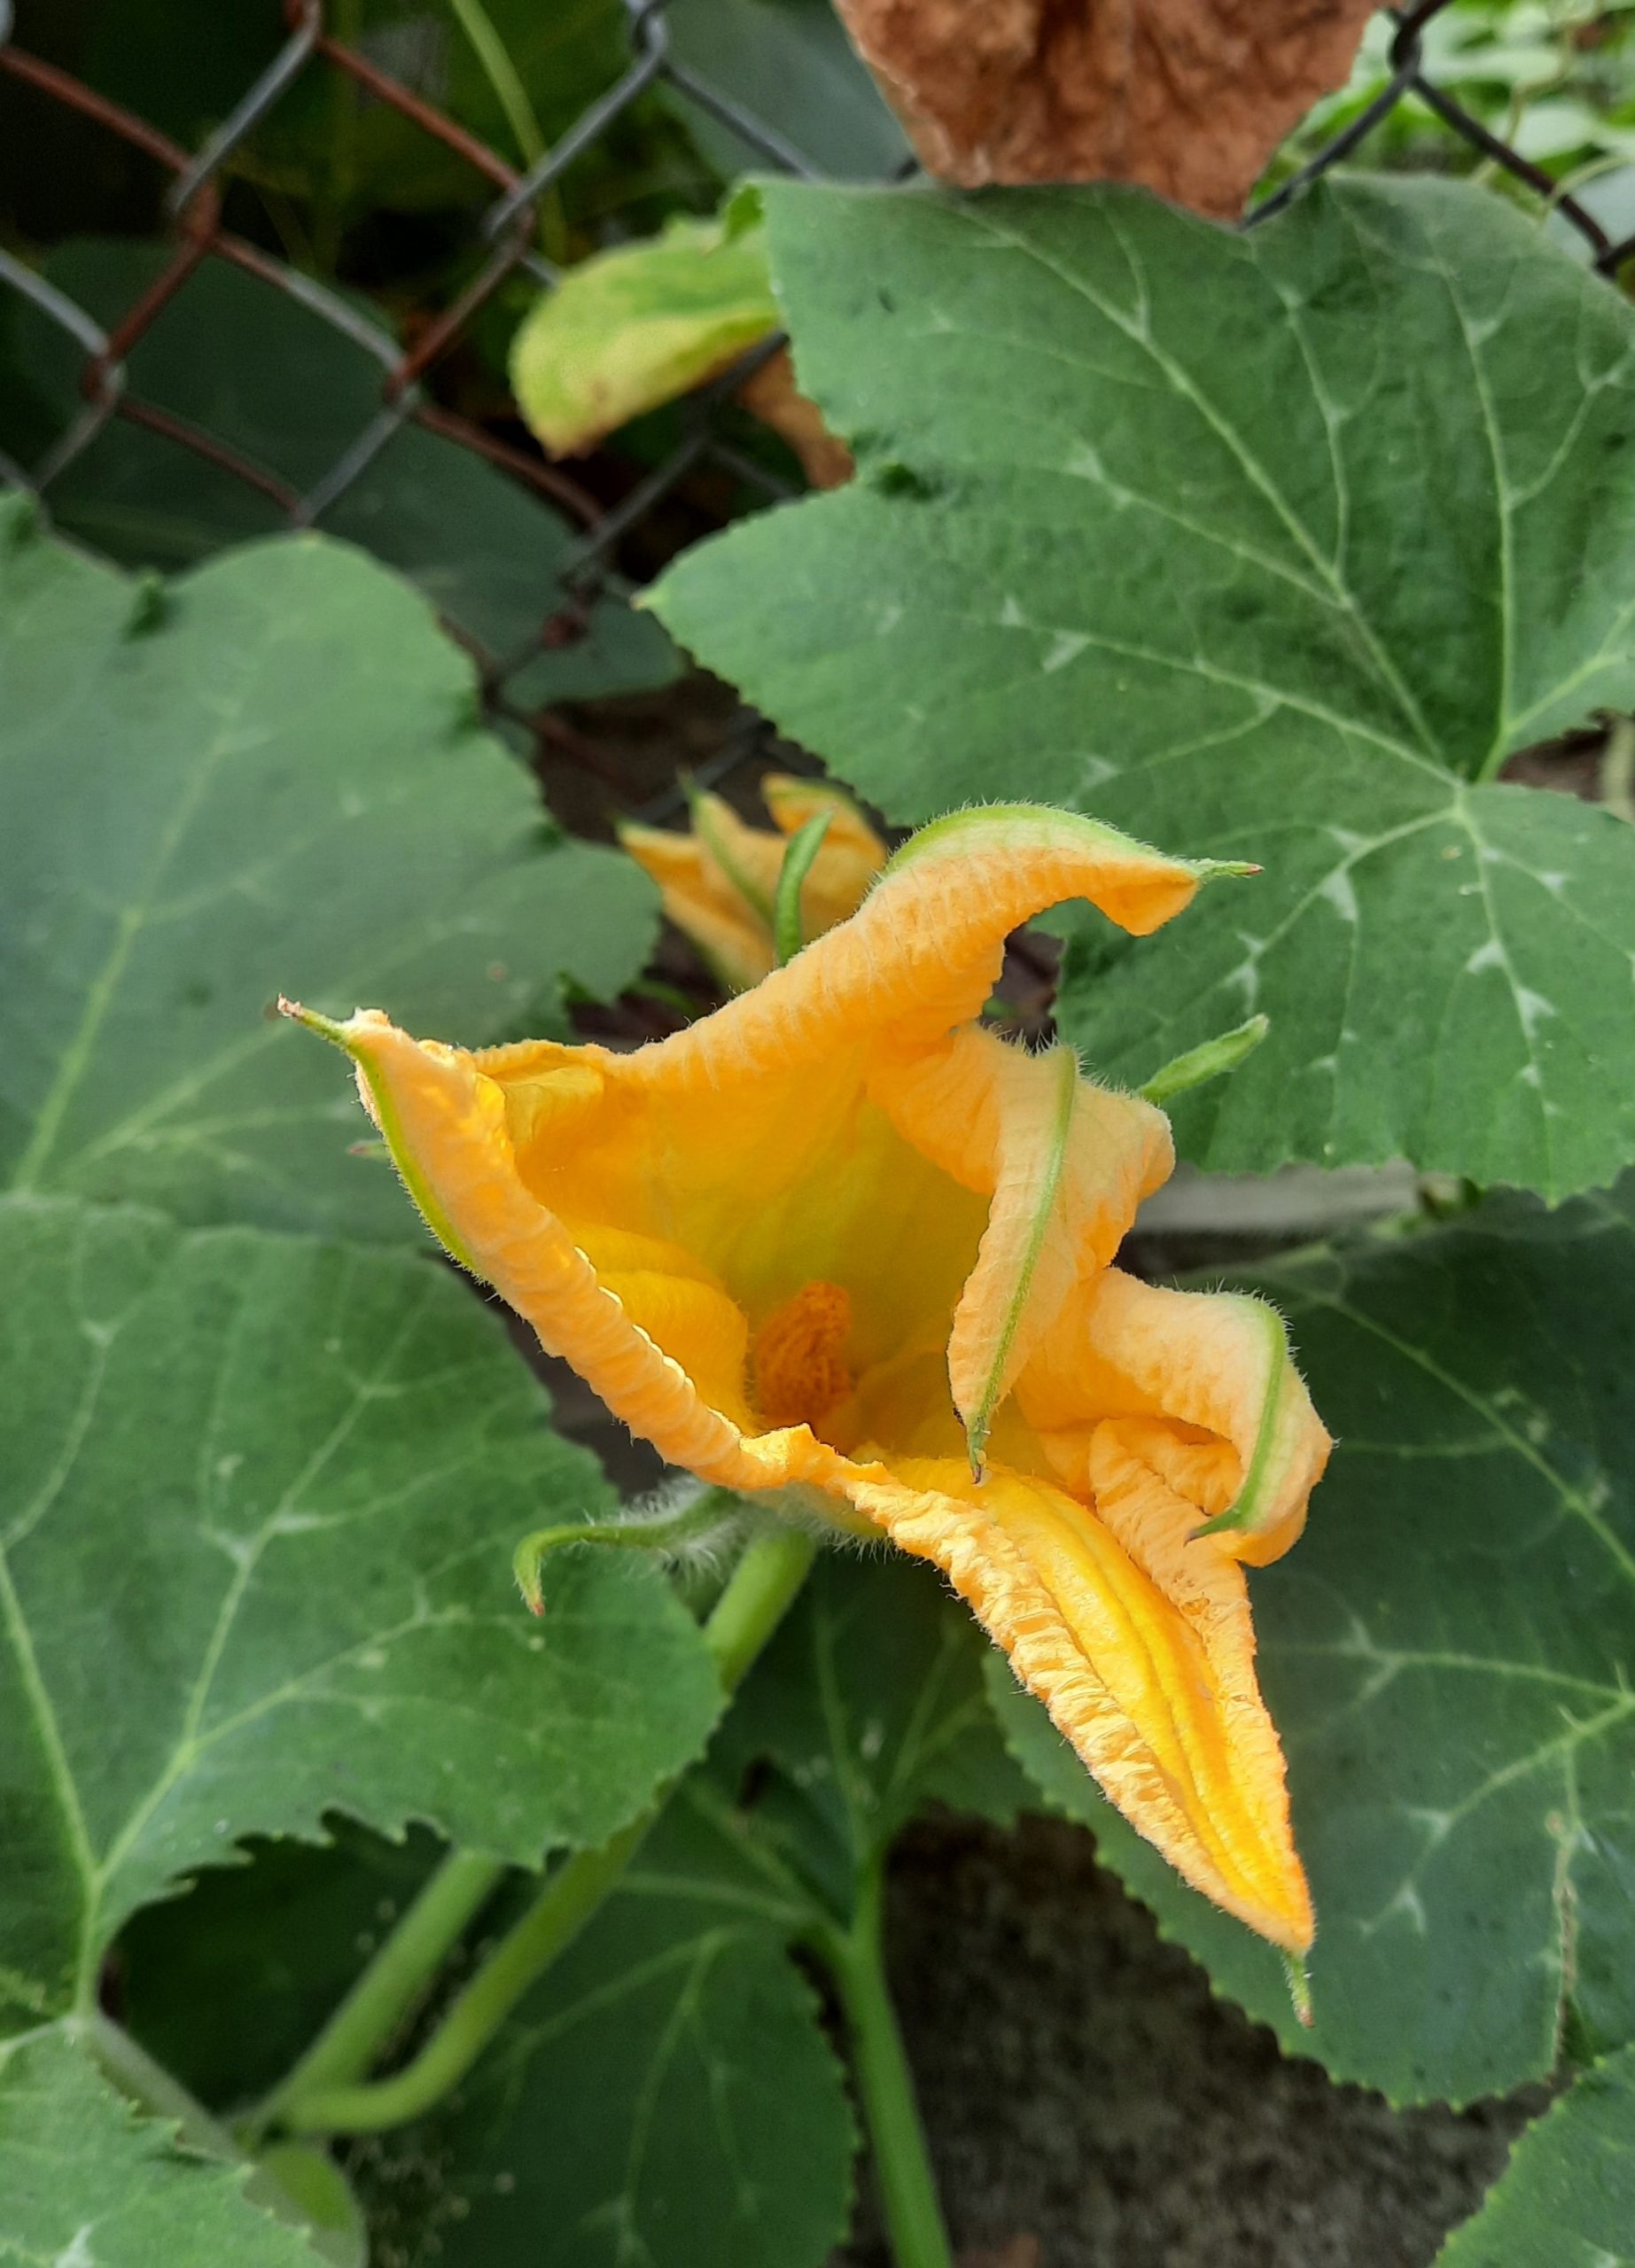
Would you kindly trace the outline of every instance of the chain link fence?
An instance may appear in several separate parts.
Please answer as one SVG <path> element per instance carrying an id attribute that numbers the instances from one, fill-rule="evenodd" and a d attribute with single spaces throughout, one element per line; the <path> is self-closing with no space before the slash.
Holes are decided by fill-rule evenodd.
<path id="1" fill-rule="evenodd" d="M 0 0 L 0 74 L 152 160 L 168 176 L 163 262 L 112 321 L 97 317 L 27 262 L 0 246 L 0 294 L 19 294 L 76 355 L 76 408 L 30 462 L 0 455 L 0 479 L 44 500 L 113 420 L 136 426 L 258 495 L 292 528 L 313 526 L 343 501 L 398 434 L 416 427 L 475 454 L 547 501 L 573 529 L 538 591 L 537 625 L 518 650 L 477 653 L 491 711 L 520 718 L 510 691 L 529 664 L 584 635 L 591 605 L 619 597 L 627 548 L 685 480 L 712 465 L 751 501 L 788 495 L 792 485 L 734 443 L 725 412 L 740 384 L 781 342 L 766 340 L 687 401 L 674 443 L 611 505 L 540 455 L 438 399 L 437 375 L 505 284 L 519 276 L 549 291 L 561 271 L 540 252 L 540 208 L 571 167 L 597 147 L 650 89 L 666 88 L 729 132 L 766 167 L 802 177 L 818 171 L 782 132 L 676 56 L 664 0 L 626 0 L 626 63 L 550 147 L 522 171 L 361 46 L 336 35 L 332 0 L 284 0 L 285 42 L 199 147 L 189 148 L 17 38 L 14 0 Z M 460 162 L 487 198 L 470 222 L 474 269 L 445 305 L 419 308 L 407 345 L 361 301 L 258 245 L 226 222 L 224 190 L 236 152 L 308 74 L 339 74 Z M 160 326 L 185 283 L 207 262 L 224 262 L 257 278 L 321 321 L 370 371 L 372 409 L 319 475 L 300 489 L 221 433 L 143 396 L 128 369 L 134 347 Z M 1392 11 L 1388 80 L 1377 95 L 1247 217 L 1250 228 L 1281 209 L 1331 166 L 1359 153 L 1392 113 L 1413 97 L 1577 233 L 1593 266 L 1611 279 L 1635 256 L 1635 234 L 1616 238 L 1583 201 L 1435 82 L 1425 62 L 1425 31 L 1452 0 L 1425 0 L 1411 10 Z M 752 752 L 753 736 L 740 731 L 706 770 L 719 775 Z M 651 816 L 673 800 L 667 793 L 642 808 Z"/>

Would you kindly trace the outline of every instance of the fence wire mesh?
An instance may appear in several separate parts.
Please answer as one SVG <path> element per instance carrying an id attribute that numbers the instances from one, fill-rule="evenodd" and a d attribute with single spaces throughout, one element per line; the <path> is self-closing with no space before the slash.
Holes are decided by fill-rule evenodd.
<path id="1" fill-rule="evenodd" d="M 665 87 L 725 128 L 764 167 L 808 179 L 821 171 L 779 128 L 674 54 L 665 0 L 625 0 L 625 64 L 538 159 L 522 170 L 361 45 L 337 35 L 335 0 L 284 0 L 284 41 L 198 147 L 191 148 L 19 38 L 15 0 L 0 0 L 0 74 L 151 160 L 167 175 L 163 262 L 113 319 L 99 318 L 26 260 L 0 245 L 0 292 L 19 295 L 77 354 L 75 410 L 29 462 L 0 454 L 0 479 L 50 502 L 54 488 L 114 420 L 142 429 L 263 498 L 291 528 L 311 527 L 337 508 L 398 434 L 414 426 L 475 454 L 546 501 L 574 530 L 541 580 L 535 630 L 515 651 L 476 651 L 491 709 L 520 718 L 510 691 L 529 663 L 583 636 L 591 603 L 620 594 L 627 548 L 689 475 L 712 464 L 744 495 L 778 498 L 793 485 L 735 444 L 723 415 L 740 384 L 781 342 L 764 340 L 688 400 L 674 443 L 611 503 L 541 456 L 437 398 L 436 375 L 512 277 L 549 291 L 562 271 L 539 250 L 541 206 L 570 168 L 603 142 L 650 89 Z M 236 152 L 310 74 L 337 74 L 458 160 L 485 198 L 468 221 L 473 270 L 443 304 L 419 307 L 406 344 L 361 300 L 258 245 L 227 222 L 224 193 Z M 371 370 L 373 408 L 318 475 L 299 486 L 218 431 L 142 395 L 128 368 L 135 347 L 160 326 L 194 271 L 220 261 L 253 276 L 318 319 Z M 1246 228 L 1264 221 L 1342 159 L 1367 156 L 1367 143 L 1401 105 L 1415 100 L 1576 232 L 1594 268 L 1612 280 L 1635 255 L 1635 234 L 1616 237 L 1582 200 L 1438 83 L 1426 59 L 1426 31 L 1454 0 L 1421 0 L 1418 7 L 1384 12 L 1390 28 L 1388 75 L 1379 92 L 1246 216 Z M 745 758 L 755 735 L 739 729 L 706 770 L 719 775 Z M 650 813 L 675 800 L 672 790 L 642 806 Z"/>

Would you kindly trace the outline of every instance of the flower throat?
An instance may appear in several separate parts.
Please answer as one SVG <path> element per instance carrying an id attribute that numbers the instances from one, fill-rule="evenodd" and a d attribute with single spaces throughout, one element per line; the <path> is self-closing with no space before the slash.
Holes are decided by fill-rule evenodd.
<path id="1" fill-rule="evenodd" d="M 751 1356 L 755 1402 L 763 1421 L 772 1428 L 806 1424 L 814 1427 L 852 1392 L 853 1380 L 842 1352 L 852 1326 L 852 1300 L 845 1288 L 821 1279 L 809 1281 L 768 1315 L 754 1338 Z"/>

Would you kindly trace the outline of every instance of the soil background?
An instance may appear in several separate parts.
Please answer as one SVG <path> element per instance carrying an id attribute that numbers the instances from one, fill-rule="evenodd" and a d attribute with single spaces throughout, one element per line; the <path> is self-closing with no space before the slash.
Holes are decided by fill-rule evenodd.
<path id="1" fill-rule="evenodd" d="M 960 2268 L 1429 2268 L 1447 2231 L 1473 2211 L 1505 2163 L 1510 2140 L 1547 2100 L 1542 2089 L 1457 2112 L 1440 2107 L 1398 2112 L 1371 2092 L 1333 2084 L 1314 2062 L 1283 2058 L 1271 2032 L 1212 1996 L 1203 1973 L 1184 1953 L 1161 1942 L 1149 1918 L 1097 1864 L 1087 1832 L 1032 1818 L 1008 1836 L 974 1821 L 936 1817 L 905 1836 L 892 1864 L 889 1947 L 892 1977 Z M 890 2268 L 864 2171 L 856 2238 L 830 2268 Z"/>

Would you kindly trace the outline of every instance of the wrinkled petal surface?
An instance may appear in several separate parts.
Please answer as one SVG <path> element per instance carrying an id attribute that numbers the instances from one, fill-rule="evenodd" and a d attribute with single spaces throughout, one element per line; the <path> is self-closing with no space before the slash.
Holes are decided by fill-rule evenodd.
<path id="1" fill-rule="evenodd" d="M 941 1566 L 1112 1801 L 1195 1888 L 1279 1946 L 1301 1953 L 1313 1934 L 1309 1893 L 1292 1844 L 1281 1748 L 1255 1682 L 1253 1634 L 1242 1572 L 1220 1552 L 1188 1542 L 1197 1513 L 1111 1425 L 1097 1441 L 1097 1508 L 1093 1511 L 1047 1480 L 996 1471 L 978 1486 L 956 1463 L 930 1461 L 898 1467 L 884 1487 L 860 1480 L 853 1494 L 901 1547 Z"/>
<path id="2" fill-rule="evenodd" d="M 1112 1415 L 1163 1418 L 1168 1434 L 1151 1454 L 1179 1487 L 1209 1517 L 1223 1551 L 1254 1565 L 1268 1564 L 1291 1547 L 1303 1527 L 1308 1499 L 1324 1469 L 1332 1445 L 1295 1366 L 1282 1319 L 1265 1301 L 1242 1294 L 1187 1293 L 1148 1285 L 1112 1268 L 1076 1285 L 1069 1313 L 1018 1383 L 1018 1401 L 1046 1446 L 1053 1466 L 1069 1487 L 1090 1485 L 1089 1446 L 1102 1420 Z"/>
<path id="3" fill-rule="evenodd" d="M 1254 1682 L 1252 1631 L 1238 1557 L 1271 1556 L 1294 1537 L 1327 1448 L 1273 1312 L 1255 1301 L 1156 1291 L 1110 1266 L 1141 1202 L 1172 1167 L 1168 1124 L 1148 1104 L 1094 1087 L 1064 1048 L 1032 1057 L 976 1024 L 1013 928 L 1061 899 L 1083 896 L 1137 936 L 1179 913 L 1211 870 L 1170 859 L 1077 816 L 1014 806 L 963 814 L 924 831 L 893 858 L 856 912 L 711 1017 L 634 1053 L 540 1041 L 473 1053 L 405 1035 L 374 1010 L 339 1024 L 295 1010 L 349 1051 L 368 1105 L 432 1231 L 670 1462 L 744 1492 L 791 1492 L 848 1526 L 872 1526 L 947 1573 L 1112 1798 L 1194 1885 L 1286 1948 L 1308 1943 L 1312 1916 L 1289 1826 L 1281 1751 Z M 782 828 L 804 821 L 798 790 L 773 805 Z"/>

